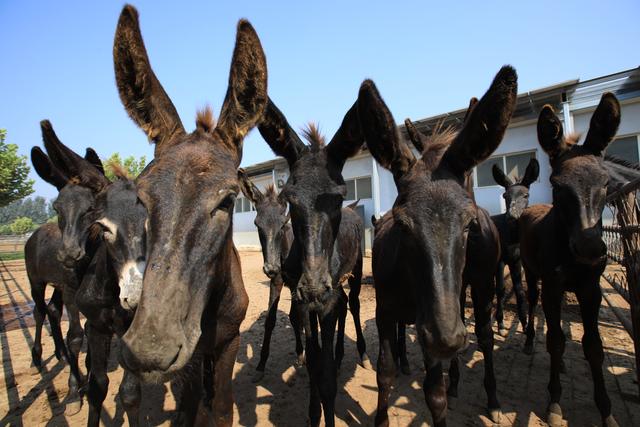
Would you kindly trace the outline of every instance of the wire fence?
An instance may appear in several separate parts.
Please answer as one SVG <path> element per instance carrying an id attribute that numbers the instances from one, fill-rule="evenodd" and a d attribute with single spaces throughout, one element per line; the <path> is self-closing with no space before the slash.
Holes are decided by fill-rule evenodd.
<path id="1" fill-rule="evenodd" d="M 636 362 L 636 373 L 640 387 L 640 372 L 638 368 L 640 364 L 640 227 L 640 178 L 627 184 L 607 197 L 607 206 L 604 213 L 603 238 L 607 246 L 609 265 L 602 275 L 620 295 L 629 303 L 630 309 L 628 314 L 623 314 L 621 320 L 633 338 Z"/>

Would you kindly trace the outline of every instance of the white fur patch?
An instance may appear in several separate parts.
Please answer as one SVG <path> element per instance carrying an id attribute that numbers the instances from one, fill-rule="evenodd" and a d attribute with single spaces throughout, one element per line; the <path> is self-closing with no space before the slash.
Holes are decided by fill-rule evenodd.
<path id="1" fill-rule="evenodd" d="M 118 228 L 117 225 L 105 217 L 104 217 L 96 221 L 96 222 L 102 225 L 105 229 L 103 233 L 104 239 L 110 242 L 116 241 L 115 240 Z"/>
<path id="2" fill-rule="evenodd" d="M 144 271 L 146 264 L 145 262 L 140 262 L 128 261 L 123 267 L 120 273 L 119 285 L 120 289 L 120 299 L 122 307 L 129 310 L 136 308 L 139 302 L 142 290 L 143 278 Z"/>

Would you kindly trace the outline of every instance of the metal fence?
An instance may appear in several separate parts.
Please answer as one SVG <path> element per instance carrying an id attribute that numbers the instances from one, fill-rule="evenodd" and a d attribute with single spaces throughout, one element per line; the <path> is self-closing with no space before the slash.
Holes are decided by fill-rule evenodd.
<path id="1" fill-rule="evenodd" d="M 640 182 L 640 178 L 627 184 L 607 197 L 607 205 L 604 216 L 603 237 L 607 247 L 609 262 L 603 276 L 622 297 L 629 303 L 630 313 L 620 319 L 633 338 L 636 362 L 636 373 L 640 387 L 640 324 Z"/>

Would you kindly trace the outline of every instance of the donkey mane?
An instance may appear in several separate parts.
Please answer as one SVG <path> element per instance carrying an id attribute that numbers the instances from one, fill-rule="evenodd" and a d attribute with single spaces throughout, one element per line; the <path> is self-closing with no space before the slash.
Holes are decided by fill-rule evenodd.
<path id="1" fill-rule="evenodd" d="M 212 132 L 215 127 L 215 120 L 212 109 L 208 104 L 205 107 L 197 112 L 196 119 L 196 128 L 206 133 Z"/>
<path id="2" fill-rule="evenodd" d="M 627 168 L 636 170 L 640 171 L 640 165 L 611 155 L 605 154 L 604 160 Z"/>
<path id="3" fill-rule="evenodd" d="M 435 127 L 431 134 L 427 138 L 427 142 L 422 153 L 422 160 L 425 164 L 428 170 L 433 170 L 438 167 L 444 154 L 457 135 L 456 129 L 452 126 L 448 126 L 444 127 L 443 122 L 439 122 Z"/>
<path id="4" fill-rule="evenodd" d="M 273 200 L 277 200 L 278 196 L 277 190 L 273 184 L 268 184 L 265 189 L 264 192 L 264 196 L 268 199 Z"/>
<path id="5" fill-rule="evenodd" d="M 306 127 L 302 129 L 302 133 L 305 139 L 310 142 L 310 147 L 312 151 L 318 151 L 325 146 L 325 138 L 320 132 L 318 125 L 315 123 L 309 122 Z"/>
<path id="6" fill-rule="evenodd" d="M 110 162 L 107 166 L 110 168 L 113 173 L 117 178 L 122 179 L 128 180 L 132 178 L 129 173 L 121 164 L 113 162 Z"/>

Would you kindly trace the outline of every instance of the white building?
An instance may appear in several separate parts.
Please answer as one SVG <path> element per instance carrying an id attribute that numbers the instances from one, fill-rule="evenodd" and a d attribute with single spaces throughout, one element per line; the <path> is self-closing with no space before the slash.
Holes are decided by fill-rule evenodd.
<path id="1" fill-rule="evenodd" d="M 497 164 L 511 176 L 521 176 L 531 157 L 536 157 L 540 164 L 540 175 L 538 181 L 531 185 L 530 203 L 549 203 L 551 199 L 551 188 L 549 183 L 550 167 L 547 155 L 542 151 L 537 141 L 536 126 L 538 114 L 544 104 L 551 104 L 563 122 L 566 134 L 573 132 L 582 133 L 581 143 L 589 126 L 590 117 L 604 92 L 614 92 L 622 106 L 621 122 L 616 139 L 609 147 L 607 152 L 638 164 L 640 158 L 640 67 L 586 81 L 573 80 L 518 95 L 516 110 L 502 143 L 488 160 L 474 169 L 474 191 L 477 203 L 494 214 L 505 211 L 502 190 L 493 180 L 491 170 L 493 164 Z M 371 248 L 371 215 L 379 216 L 392 207 L 397 194 L 391 173 L 378 165 L 365 146 L 358 155 L 346 162 L 342 173 L 348 188 L 346 204 L 358 199 L 364 211 L 366 250 Z M 241 247 L 259 247 L 259 241 L 254 223 L 255 212 L 249 201 L 239 196 L 234 213 L 234 242 Z M 288 179 L 288 167 L 285 159 L 277 158 L 244 168 L 255 184 L 260 190 L 272 183 L 280 190 Z M 420 131 L 428 134 L 437 124 L 460 126 L 466 112 L 466 108 L 413 122 Z M 404 126 L 400 125 L 400 134 L 406 137 Z"/>

